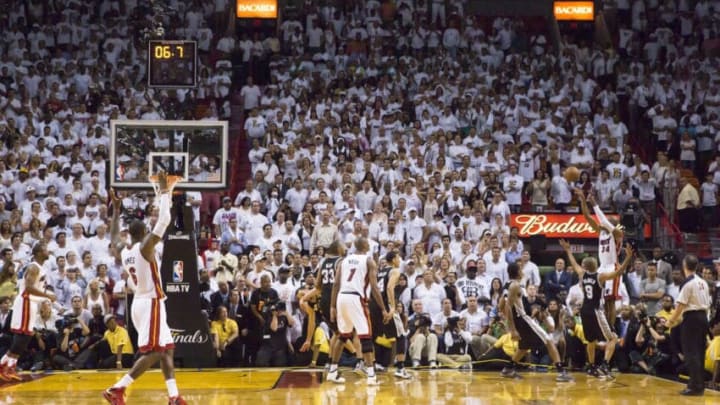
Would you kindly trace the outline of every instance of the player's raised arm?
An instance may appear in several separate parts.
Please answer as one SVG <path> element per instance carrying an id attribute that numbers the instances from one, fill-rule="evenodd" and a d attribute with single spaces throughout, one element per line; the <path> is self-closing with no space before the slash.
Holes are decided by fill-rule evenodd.
<path id="1" fill-rule="evenodd" d="M 141 244 L 140 250 L 144 258 L 152 263 L 155 259 L 154 248 L 161 241 L 171 221 L 171 190 L 168 186 L 167 174 L 163 171 L 158 173 L 159 189 L 159 204 L 158 219 L 156 224 L 151 233 L 147 234 Z"/>
<path id="2" fill-rule="evenodd" d="M 631 245 L 628 242 L 625 247 L 626 256 L 623 262 L 614 272 L 608 273 L 603 273 L 598 276 L 598 281 L 603 282 L 608 280 L 612 280 L 622 275 L 632 260 L 633 256 L 633 250 Z"/>
<path id="3" fill-rule="evenodd" d="M 608 219 L 602 210 L 597 204 L 592 194 L 589 198 L 590 203 L 592 204 L 595 215 L 599 223 L 599 226 L 603 228 L 608 232 L 612 234 L 615 227 Z"/>
<path id="4" fill-rule="evenodd" d="M 115 190 L 111 188 L 109 193 L 111 198 L 112 204 L 113 213 L 110 226 L 110 230 L 111 242 L 113 246 L 120 252 L 124 247 L 120 238 L 120 216 L 122 208 L 122 202 L 120 198 L 117 194 Z"/>
<path id="5" fill-rule="evenodd" d="M 584 217 L 590 226 L 594 231 L 599 232 L 599 226 L 598 224 L 590 213 L 587 204 L 584 194 L 583 190 L 578 188 L 574 188 L 574 192 L 576 196 L 580 202 L 581 210 Z M 594 201 L 591 193 L 590 197 Z"/>
<path id="6" fill-rule="evenodd" d="M 569 242 L 563 239 L 560 239 L 559 243 L 564 250 L 573 269 L 577 273 L 578 277 L 582 278 L 584 274 L 585 270 L 582 266 L 578 264 L 571 250 L 571 246 Z"/>

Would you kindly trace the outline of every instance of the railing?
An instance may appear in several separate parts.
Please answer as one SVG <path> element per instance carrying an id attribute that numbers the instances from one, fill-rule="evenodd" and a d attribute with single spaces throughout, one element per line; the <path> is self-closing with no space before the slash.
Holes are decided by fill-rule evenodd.
<path id="1" fill-rule="evenodd" d="M 654 219 L 655 223 L 654 229 L 656 230 L 655 239 L 660 246 L 665 250 L 673 250 L 680 246 L 684 247 L 684 239 L 682 233 L 677 226 L 677 225 L 670 221 L 669 215 L 666 209 L 662 204 L 658 203 L 657 206 L 657 214 Z"/>

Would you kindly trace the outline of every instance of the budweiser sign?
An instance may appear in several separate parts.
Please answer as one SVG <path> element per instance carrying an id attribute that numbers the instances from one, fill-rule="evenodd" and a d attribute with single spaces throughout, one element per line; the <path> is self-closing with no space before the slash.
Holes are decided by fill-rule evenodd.
<path id="1" fill-rule="evenodd" d="M 583 215 L 579 214 L 513 214 L 511 217 L 511 226 L 519 227 L 519 237 L 526 237 L 542 235 L 548 238 L 596 238 L 599 234 L 594 231 Z"/>

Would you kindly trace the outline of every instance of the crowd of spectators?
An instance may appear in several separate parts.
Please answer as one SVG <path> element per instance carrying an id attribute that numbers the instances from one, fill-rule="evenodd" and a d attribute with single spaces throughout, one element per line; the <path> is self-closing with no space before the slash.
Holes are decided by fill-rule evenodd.
<path id="1" fill-rule="evenodd" d="M 550 33 L 530 30 L 525 20 L 502 18 L 489 20 L 466 14 L 465 1 L 425 0 L 326 2 L 307 1 L 300 16 L 282 21 L 278 37 L 235 35 L 229 2 L 168 2 L 175 12 L 163 20 L 168 37 L 197 39 L 201 53 L 200 86 L 193 90 L 158 90 L 145 87 L 146 56 L 141 33 L 146 21 L 142 1 L 105 1 L 95 3 L 10 1 L 9 13 L 0 15 L 0 29 L 7 39 L 0 47 L 0 242 L 2 249 L 1 295 L 10 298 L 34 243 L 45 240 L 54 256 L 46 269 L 48 283 L 60 298 L 54 306 L 44 305 L 33 354 L 23 363 L 35 368 L 78 368 L 129 362 L 132 352 L 125 329 L 127 290 L 117 253 L 109 248 L 106 180 L 109 119 L 229 118 L 232 58 L 238 54 L 243 65 L 259 59 L 268 61 L 268 81 L 260 86 L 250 77 L 240 86 L 252 177 L 237 196 L 225 197 L 217 212 L 195 211 L 200 223 L 212 222 L 214 239 L 200 258 L 200 280 L 220 365 L 280 365 L 311 361 L 299 348 L 307 341 L 315 352 L 327 352 L 328 328 L 322 324 L 308 336 L 297 298 L 316 283 L 314 269 L 333 240 L 351 245 L 359 235 L 370 239 L 372 253 L 380 263 L 387 252 L 396 251 L 404 258 L 398 295 L 410 327 L 409 362 L 460 366 L 468 355 L 475 360 L 501 359 L 516 349 L 496 308 L 509 262 L 523 262 L 529 298 L 536 304 L 533 316 L 551 331 L 574 366 L 584 366 L 582 326 L 576 316 L 580 292 L 562 257 L 557 258 L 554 270 L 541 275 L 530 248 L 508 224 L 512 212 L 574 209 L 573 187 L 595 194 L 602 209 L 613 212 L 638 211 L 648 220 L 656 214 L 658 201 L 685 232 L 715 224 L 720 167 L 715 139 L 718 122 L 717 58 L 704 55 L 718 33 L 717 4 L 707 1 L 604 1 L 607 23 L 616 47 L 607 49 L 566 36 L 555 46 Z M 680 356 L 662 324 L 683 279 L 673 261 L 656 248 L 650 258 L 640 257 L 624 280 L 617 329 L 621 339 L 616 366 L 622 369 L 675 374 Z M 470 332 L 462 354 L 443 344 L 443 332 Z M 1 346 L 7 346 L 9 298 L 0 301 Z M 655 145 L 657 156 L 645 156 L 630 146 L 630 137 L 645 134 L 640 143 Z M 562 175 L 569 164 L 584 170 L 580 181 L 570 185 Z M 699 191 L 681 174 L 687 167 L 702 179 Z M 717 268 L 707 267 L 702 274 L 715 292 Z M 543 364 L 544 353 L 533 353 L 533 362 Z M 692 221 L 701 207 L 707 221 Z M 446 325 L 457 314 L 462 321 Z"/>

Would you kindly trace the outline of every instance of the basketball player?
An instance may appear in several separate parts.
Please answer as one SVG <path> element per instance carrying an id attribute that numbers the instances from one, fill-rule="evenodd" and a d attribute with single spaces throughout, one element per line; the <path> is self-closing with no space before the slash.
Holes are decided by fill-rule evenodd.
<path id="1" fill-rule="evenodd" d="M 304 352 L 310 348 L 316 326 L 315 316 L 315 312 L 308 304 L 319 295 L 319 311 L 320 315 L 333 333 L 333 335 L 330 340 L 330 347 L 333 347 L 333 345 L 338 338 L 337 324 L 331 320 L 331 297 L 333 288 L 335 283 L 335 279 L 337 264 L 345 254 L 345 248 L 343 243 L 339 241 L 333 241 L 326 251 L 324 259 L 318 266 L 318 272 L 314 290 L 304 295 L 300 300 L 300 305 L 308 315 L 308 320 L 306 336 L 306 341 L 299 351 Z"/>
<path id="2" fill-rule="evenodd" d="M 404 369 L 405 354 L 407 350 L 407 338 L 403 332 L 402 322 L 399 314 L 395 313 L 389 323 L 384 323 L 382 317 L 382 311 L 396 308 L 395 287 L 400 277 L 400 256 L 396 251 L 391 251 L 386 254 L 385 260 L 388 265 L 379 270 L 377 274 L 377 283 L 385 305 L 379 308 L 373 301 L 369 304 L 370 309 L 371 321 L 374 337 L 384 336 L 388 339 L 394 339 L 393 344 L 396 353 L 395 360 L 395 376 L 402 379 L 409 379 L 413 377 Z"/>
<path id="3" fill-rule="evenodd" d="M 613 356 L 618 337 L 611 330 L 601 308 L 602 289 L 601 285 L 607 281 L 621 276 L 629 264 L 633 256 L 632 247 L 628 244 L 625 249 L 626 257 L 621 266 L 611 273 L 599 273 L 596 260 L 592 257 L 584 258 L 580 267 L 571 251 L 571 245 L 566 241 L 561 239 L 559 243 L 565 251 L 571 265 L 579 277 L 584 298 L 580 312 L 585 339 L 589 342 L 586 347 L 588 359 L 590 365 L 589 374 L 600 379 L 614 379 L 609 370 L 609 363 Z M 606 341 L 604 352 L 604 358 L 599 368 L 595 365 L 595 354 L 597 341 Z"/>
<path id="4" fill-rule="evenodd" d="M 582 212 L 588 223 L 594 231 L 599 232 L 598 243 L 598 250 L 599 266 L 597 270 L 599 274 L 616 272 L 618 264 L 618 250 L 622 245 L 623 233 L 622 226 L 609 220 L 597 204 L 592 193 L 588 197 L 588 201 L 592 204 L 594 213 L 597 218 L 597 221 L 590 215 L 583 191 L 579 189 L 575 189 L 575 193 L 581 204 Z M 603 297 L 605 301 L 605 309 L 609 325 L 614 325 L 616 317 L 615 301 L 620 298 L 619 291 L 621 280 L 619 277 L 614 279 L 608 279 L 604 284 Z"/>
<path id="5" fill-rule="evenodd" d="M 42 266 L 49 256 L 45 242 L 39 242 L 32 248 L 33 261 L 26 267 L 24 277 L 24 284 L 20 289 L 14 301 L 12 309 L 11 330 L 14 334 L 12 344 L 10 348 L 0 361 L 0 379 L 9 382 L 23 380 L 16 372 L 17 359 L 23 354 L 35 333 L 33 329 L 39 310 L 40 303 L 47 299 L 55 301 L 55 295 L 45 290 L 42 280 Z"/>
<path id="6" fill-rule="evenodd" d="M 507 378 L 520 378 L 516 368 L 517 363 L 526 356 L 529 350 L 538 349 L 545 347 L 558 372 L 556 382 L 572 382 L 573 378 L 568 374 L 563 365 L 557 349 L 552 339 L 544 329 L 530 317 L 531 310 L 529 301 L 520 283 L 523 277 L 522 268 L 516 263 L 510 263 L 507 268 L 509 280 L 499 309 L 505 313 L 509 329 L 513 340 L 519 340 L 518 350 L 512 358 L 510 366 L 503 368 L 501 375 Z"/>
<path id="7" fill-rule="evenodd" d="M 144 222 L 135 219 L 128 227 L 131 238 L 131 246 L 121 251 L 123 267 L 135 283 L 135 296 L 132 306 L 132 320 L 138 333 L 138 346 L 141 355 L 128 373 L 112 387 L 104 391 L 103 396 L 110 403 L 116 405 L 125 404 L 124 396 L 126 388 L 149 368 L 159 361 L 166 383 L 169 399 L 169 405 L 185 405 L 186 403 L 179 394 L 174 374 L 173 356 L 174 352 L 174 341 L 166 321 L 165 296 L 162 287 L 158 263 L 155 253 L 155 247 L 162 239 L 167 227 L 171 221 L 171 191 L 168 186 L 166 173 L 161 171 L 158 175 L 160 190 L 158 218 L 153 231 L 148 234 Z M 111 191 L 113 207 L 113 222 L 118 221 L 122 201 Z M 117 240 L 114 234 L 112 240 Z"/>
<path id="8" fill-rule="evenodd" d="M 357 253 L 347 256 L 338 264 L 331 299 L 331 321 L 337 321 L 337 325 L 340 336 L 332 347 L 330 369 L 326 380 L 338 383 L 344 383 L 345 379 L 339 375 L 338 364 L 341 354 L 343 345 L 356 333 L 361 343 L 361 349 L 366 367 L 367 381 L 368 385 L 378 385 L 377 378 L 375 374 L 373 344 L 367 306 L 367 286 L 369 285 L 372 296 L 378 306 L 384 309 L 384 304 L 377 283 L 377 269 L 374 260 L 368 256 L 369 244 L 366 238 L 360 237 L 353 242 Z M 383 321 L 389 320 L 395 310 L 391 308 L 391 312 L 382 309 Z"/>

